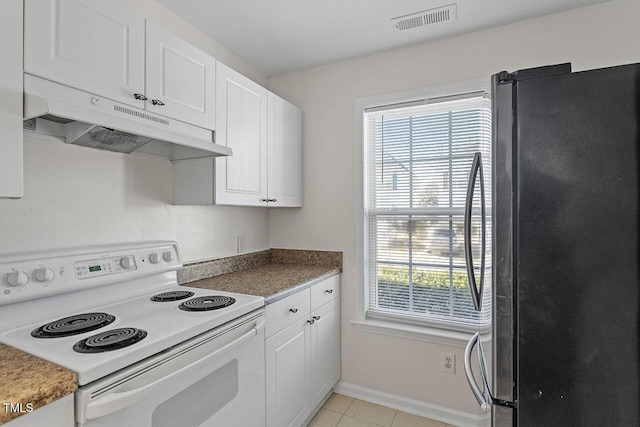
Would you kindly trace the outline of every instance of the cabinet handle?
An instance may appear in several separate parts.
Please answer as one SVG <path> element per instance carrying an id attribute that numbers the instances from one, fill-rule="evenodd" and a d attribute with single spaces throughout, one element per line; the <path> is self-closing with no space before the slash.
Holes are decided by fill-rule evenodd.
<path id="1" fill-rule="evenodd" d="M 277 199 L 270 199 L 267 201 L 272 202 L 277 202 Z"/>
<path id="2" fill-rule="evenodd" d="M 259 199 L 260 202 L 268 202 L 271 200 L 267 199 Z"/>
<path id="3" fill-rule="evenodd" d="M 314 322 L 318 320 L 320 320 L 321 316 L 313 316 L 312 318 Z"/>
<path id="4" fill-rule="evenodd" d="M 135 99 L 145 101 L 149 99 L 143 94 L 137 93 L 136 94 L 135 92 L 134 97 Z"/>
<path id="5" fill-rule="evenodd" d="M 153 105 L 162 106 L 166 105 L 161 100 L 157 99 L 154 99 L 151 101 Z"/>
<path id="6" fill-rule="evenodd" d="M 315 323 L 315 318 L 311 320 L 307 320 L 307 323 L 311 325 Z"/>
<path id="7" fill-rule="evenodd" d="M 296 308 L 291 308 L 289 311 L 292 313 L 297 313 L 298 311 L 298 309 Z"/>
<path id="8" fill-rule="evenodd" d="M 331 289 L 327 290 L 325 290 L 325 293 L 330 294 L 334 293 L 333 292 L 333 290 Z"/>

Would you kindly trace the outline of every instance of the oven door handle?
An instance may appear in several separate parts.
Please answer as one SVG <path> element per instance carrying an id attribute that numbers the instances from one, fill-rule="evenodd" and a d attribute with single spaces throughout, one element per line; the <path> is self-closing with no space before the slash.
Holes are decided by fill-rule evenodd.
<path id="1" fill-rule="evenodd" d="M 142 401 L 143 395 L 143 388 L 139 388 L 129 391 L 121 392 L 117 393 L 113 393 L 87 405 L 85 414 L 86 420 L 98 418 L 119 411 Z"/>
<path id="2" fill-rule="evenodd" d="M 254 336 L 258 335 L 265 325 L 265 321 L 263 317 L 256 322 L 255 327 L 236 339 L 204 357 L 174 372 L 167 377 L 161 378 L 134 390 L 112 393 L 86 405 L 85 416 L 86 420 L 98 418 L 117 412 L 140 402 L 143 397 L 144 391 L 167 379 L 184 371 L 195 367 L 201 364 L 206 363 L 220 354 L 238 346 Z"/>

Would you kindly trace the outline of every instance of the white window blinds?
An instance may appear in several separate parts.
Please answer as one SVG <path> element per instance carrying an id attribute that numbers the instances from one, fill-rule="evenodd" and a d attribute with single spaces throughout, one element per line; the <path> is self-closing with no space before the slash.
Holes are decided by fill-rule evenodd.
<path id="1" fill-rule="evenodd" d="M 480 254 L 483 243 L 487 251 L 487 261 L 484 280 L 486 285 L 483 297 L 483 310 L 480 314 L 474 310 L 467 277 L 464 250 L 464 209 L 469 173 L 475 151 L 482 154 L 485 183 L 486 210 L 490 214 L 491 198 L 491 114 L 490 101 L 485 93 L 475 93 L 371 108 L 364 111 L 365 175 L 365 278 L 367 283 L 365 292 L 367 317 L 384 317 L 457 329 L 472 329 L 488 324 L 491 310 L 490 216 L 487 220 L 486 242 L 481 242 L 480 191 L 476 184 L 471 225 L 472 237 L 471 241 L 476 277 L 480 275 Z"/>

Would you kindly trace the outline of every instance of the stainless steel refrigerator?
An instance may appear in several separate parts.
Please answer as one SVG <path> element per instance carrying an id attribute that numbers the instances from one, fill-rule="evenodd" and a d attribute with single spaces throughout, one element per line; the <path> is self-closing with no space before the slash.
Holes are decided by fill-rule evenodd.
<path id="1" fill-rule="evenodd" d="M 570 63 L 506 73 L 502 72 L 492 76 L 493 123 L 492 188 L 492 334 L 475 335 L 466 350 L 468 380 L 480 404 L 490 413 L 493 426 L 640 426 L 640 230 L 639 225 L 640 63 L 572 73 Z M 482 302 L 480 289 L 474 288 L 475 301 Z M 469 364 L 477 354 L 476 369 Z"/>

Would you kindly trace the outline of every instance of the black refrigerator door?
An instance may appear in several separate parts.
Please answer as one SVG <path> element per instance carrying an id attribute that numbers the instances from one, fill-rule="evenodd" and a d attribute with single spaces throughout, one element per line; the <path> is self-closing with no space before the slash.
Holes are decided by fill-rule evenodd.
<path id="1" fill-rule="evenodd" d="M 517 426 L 640 426 L 640 386 L 639 317 L 640 279 L 638 211 L 639 183 L 638 131 L 640 102 L 640 64 L 577 73 L 517 80 L 516 87 L 515 202 L 515 289 L 517 293 Z"/>

